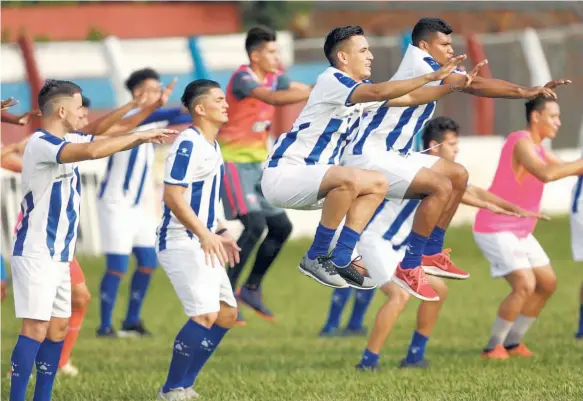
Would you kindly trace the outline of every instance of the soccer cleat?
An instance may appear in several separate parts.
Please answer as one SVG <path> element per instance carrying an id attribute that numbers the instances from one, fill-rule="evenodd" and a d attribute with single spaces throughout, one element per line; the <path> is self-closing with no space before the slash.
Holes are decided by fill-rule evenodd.
<path id="1" fill-rule="evenodd" d="M 470 277 L 470 274 L 456 267 L 449 256 L 451 249 L 444 249 L 443 251 L 437 254 L 428 256 L 429 255 L 422 255 L 422 266 L 425 273 L 440 277 L 452 279 L 466 279 Z"/>
<path id="2" fill-rule="evenodd" d="M 247 323 L 244 319 L 244 318 L 239 309 L 237 312 L 237 319 L 235 323 L 236 325 L 241 327 L 246 325 Z"/>
<path id="3" fill-rule="evenodd" d="M 345 280 L 339 275 L 335 267 L 328 256 L 319 256 L 314 259 L 310 259 L 306 253 L 302 259 L 298 268 L 302 273 L 313 279 L 321 284 L 334 288 L 345 288 L 349 286 Z"/>
<path id="4" fill-rule="evenodd" d="M 165 393 L 161 388 L 160 391 L 158 395 L 158 400 L 172 401 L 186 401 L 192 399 L 187 397 L 187 395 L 184 388 L 180 387 L 179 388 L 173 389 Z"/>
<path id="5" fill-rule="evenodd" d="M 380 369 L 378 365 L 379 364 L 370 366 L 359 363 L 355 367 L 357 371 L 366 372 L 376 372 L 380 370 Z"/>
<path id="6" fill-rule="evenodd" d="M 420 360 L 415 362 L 408 362 L 406 358 L 405 358 L 400 361 L 400 363 L 399 367 L 402 368 L 414 368 L 425 369 L 429 368 L 429 361 L 425 359 Z"/>
<path id="7" fill-rule="evenodd" d="M 578 339 L 583 339 L 583 332 L 579 332 L 575 334 L 575 338 Z"/>
<path id="8" fill-rule="evenodd" d="M 338 327 L 330 326 L 326 326 L 320 331 L 319 336 L 322 337 L 337 337 L 341 335 L 339 330 Z"/>
<path id="9" fill-rule="evenodd" d="M 109 327 L 110 328 L 98 328 L 96 332 L 97 337 L 106 338 L 116 338 L 118 337 L 116 332 L 113 328 Z"/>
<path id="10" fill-rule="evenodd" d="M 263 302 L 262 292 L 260 287 L 256 289 L 251 289 L 244 285 L 240 290 L 237 295 L 239 300 L 244 304 L 251 308 L 262 318 L 269 321 L 274 321 L 275 317 L 268 307 Z"/>
<path id="11" fill-rule="evenodd" d="M 200 397 L 200 393 L 199 395 L 194 389 L 193 386 L 191 386 L 186 388 L 185 387 L 184 392 L 187 400 L 192 400 L 197 398 Z"/>
<path id="12" fill-rule="evenodd" d="M 508 354 L 512 357 L 521 357 L 528 358 L 533 356 L 533 352 L 526 347 L 523 343 L 513 346 L 506 346 L 505 348 Z"/>
<path id="13" fill-rule="evenodd" d="M 142 337 L 146 336 L 150 336 L 153 334 L 145 328 L 142 321 L 140 321 L 136 324 L 130 324 L 122 323 L 122 328 L 118 331 L 117 336 L 121 338 Z"/>
<path id="14" fill-rule="evenodd" d="M 482 359 L 487 359 L 504 360 L 509 359 L 509 355 L 507 351 L 502 344 L 497 344 L 493 349 L 489 350 L 483 350 L 481 354 Z"/>
<path id="15" fill-rule="evenodd" d="M 400 263 L 392 279 L 395 283 L 412 295 L 424 301 L 439 301 L 439 296 L 429 284 L 423 270 L 420 266 L 410 269 L 402 269 Z"/>
<path id="16" fill-rule="evenodd" d="M 72 364 L 70 360 L 67 363 L 58 369 L 58 374 L 73 377 L 77 376 L 79 373 L 79 369 L 73 365 Z"/>
<path id="17" fill-rule="evenodd" d="M 368 329 L 365 327 L 353 328 L 347 327 L 342 330 L 341 335 L 341 336 L 348 337 L 366 336 L 368 333 Z"/>

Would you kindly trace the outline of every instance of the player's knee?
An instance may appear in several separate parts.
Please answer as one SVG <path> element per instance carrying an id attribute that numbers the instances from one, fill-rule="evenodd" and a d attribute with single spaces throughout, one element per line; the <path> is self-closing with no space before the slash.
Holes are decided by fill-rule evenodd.
<path id="1" fill-rule="evenodd" d="M 141 268 L 146 268 L 151 270 L 141 270 L 146 273 L 151 273 L 153 269 L 155 269 L 157 265 L 157 257 L 156 253 L 155 248 L 151 247 L 134 247 L 132 251 L 135 256 L 137 261 L 137 265 Z M 127 265 L 126 270 L 127 272 Z"/>
<path id="2" fill-rule="evenodd" d="M 33 339 L 38 342 L 42 342 L 46 338 L 49 327 L 49 321 L 42 321 L 31 319 L 23 319 L 22 328 L 20 334 Z"/>
<path id="3" fill-rule="evenodd" d="M 212 327 L 215 323 L 217 319 L 218 315 L 218 312 L 212 312 L 214 313 L 209 313 L 191 317 L 192 320 L 201 325 L 208 328 Z"/>
<path id="4" fill-rule="evenodd" d="M 244 229 L 249 237 L 254 241 L 258 241 L 267 226 L 266 219 L 263 213 L 259 212 L 252 212 L 247 215 L 244 224 Z"/>
<path id="5" fill-rule="evenodd" d="M 389 187 L 388 182 L 386 178 L 382 173 L 375 171 L 370 170 L 362 171 L 363 177 L 358 179 L 357 183 L 359 183 L 359 193 L 367 192 L 372 193 L 379 195 L 383 197 L 387 194 Z"/>
<path id="6" fill-rule="evenodd" d="M 554 276 L 547 277 L 543 280 L 541 280 L 537 283 L 536 287 L 536 291 L 540 293 L 544 296 L 546 297 L 550 297 L 555 291 L 556 290 L 557 282 L 556 276 L 552 275 Z"/>
<path id="7" fill-rule="evenodd" d="M 363 186 L 362 179 L 362 175 L 355 169 L 346 169 L 341 177 L 340 181 L 336 189 L 338 189 L 352 194 L 355 199 Z"/>
<path id="8" fill-rule="evenodd" d="M 52 341 L 58 342 L 64 340 L 67 334 L 68 324 L 68 319 L 64 318 L 52 318 L 50 322 L 46 337 Z"/>
<path id="9" fill-rule="evenodd" d="M 288 217 L 286 213 L 281 213 L 267 219 L 267 225 L 269 230 L 268 235 L 275 239 L 278 243 L 283 244 L 288 238 L 291 234 L 293 227 L 291 222 Z"/>
<path id="10" fill-rule="evenodd" d="M 523 298 L 527 298 L 534 293 L 536 286 L 535 281 L 525 277 L 515 283 L 513 287 L 513 292 Z"/>
<path id="11" fill-rule="evenodd" d="M 229 306 L 221 305 L 221 309 L 217 318 L 216 323 L 220 326 L 228 329 L 232 328 L 236 324 L 237 316 L 237 309 Z"/>
<path id="12" fill-rule="evenodd" d="M 469 177 L 469 174 L 466 168 L 460 164 L 456 163 L 453 163 L 452 173 L 450 177 L 449 177 L 454 189 L 461 190 L 466 190 L 468 181 Z"/>
<path id="13" fill-rule="evenodd" d="M 121 254 L 106 254 L 106 261 L 107 269 L 108 273 L 122 277 L 126 273 L 128 269 L 129 263 L 129 255 Z"/>
<path id="14" fill-rule="evenodd" d="M 86 286 L 83 286 L 78 289 L 74 289 L 72 292 L 72 296 L 71 300 L 72 308 L 77 309 L 85 309 L 89 305 L 91 298 L 91 294 Z"/>
<path id="15" fill-rule="evenodd" d="M 446 298 L 448 293 L 448 288 L 444 280 L 434 276 L 428 276 L 428 281 L 432 288 L 436 291 L 439 296 L 441 302 L 445 301 Z"/>
<path id="16" fill-rule="evenodd" d="M 453 186 L 452 181 L 448 178 L 440 174 L 436 174 L 433 178 L 433 194 L 446 202 L 451 196 L 453 191 Z"/>

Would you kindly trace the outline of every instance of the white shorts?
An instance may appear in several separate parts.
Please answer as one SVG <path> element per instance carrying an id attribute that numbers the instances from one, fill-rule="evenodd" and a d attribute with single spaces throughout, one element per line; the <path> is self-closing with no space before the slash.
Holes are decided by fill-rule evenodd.
<path id="1" fill-rule="evenodd" d="M 112 203 L 101 199 L 97 201 L 97 208 L 99 220 L 101 242 L 103 253 L 108 254 L 118 254 L 127 255 L 131 254 L 133 247 L 155 247 L 157 223 L 155 217 L 149 210 L 142 206 L 133 207 L 128 205 Z"/>
<path id="2" fill-rule="evenodd" d="M 509 232 L 489 233 L 474 233 L 475 242 L 491 265 L 491 274 L 494 278 L 506 276 L 514 271 L 522 269 L 530 269 L 549 265 L 550 261 L 547 255 L 535 237 L 531 233 L 527 237 L 521 238 L 517 237 L 514 233 Z"/>
<path id="3" fill-rule="evenodd" d="M 274 206 L 287 209 L 313 210 L 322 208 L 324 199 L 318 199 L 318 195 L 320 190 L 320 186 L 325 175 L 332 165 L 295 165 L 283 164 L 276 167 L 265 168 L 262 176 L 261 185 L 262 191 L 267 201 Z"/>
<path id="4" fill-rule="evenodd" d="M 11 263 L 15 309 L 16 317 L 46 321 L 50 321 L 51 317 L 66 318 L 71 317 L 71 283 L 69 262 L 58 262 L 48 258 L 34 258 L 23 256 L 12 256 Z"/>
<path id="5" fill-rule="evenodd" d="M 402 200 L 404 197 L 411 183 L 419 171 L 423 168 L 431 168 L 440 158 L 435 156 L 417 152 L 406 155 L 402 155 L 395 151 L 381 151 L 358 155 L 344 155 L 341 161 L 341 165 L 359 168 L 365 170 L 375 170 L 381 172 L 388 179 L 389 189 L 386 198 L 396 200 Z"/>
<path id="6" fill-rule="evenodd" d="M 573 259 L 578 262 L 583 261 L 583 211 L 578 213 L 571 213 L 570 216 L 571 240 L 572 251 Z"/>
<path id="7" fill-rule="evenodd" d="M 159 262 L 169 278 L 183 307 L 185 315 L 192 317 L 220 311 L 220 301 L 224 302 L 234 308 L 238 306 L 225 268 L 216 260 L 214 266 L 206 265 L 205 256 L 197 239 L 184 240 L 158 253 Z"/>

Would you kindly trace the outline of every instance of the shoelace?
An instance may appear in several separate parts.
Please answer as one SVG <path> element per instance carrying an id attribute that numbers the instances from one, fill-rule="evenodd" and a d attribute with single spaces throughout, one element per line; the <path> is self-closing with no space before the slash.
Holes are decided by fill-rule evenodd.
<path id="1" fill-rule="evenodd" d="M 317 261 L 321 264 L 324 271 L 332 275 L 333 275 L 337 274 L 336 270 L 334 266 L 331 261 L 331 258 L 328 256 L 317 256 Z"/>
<path id="2" fill-rule="evenodd" d="M 449 269 L 452 265 L 451 259 L 450 259 L 449 255 L 452 249 L 448 248 L 443 250 L 441 254 L 439 254 L 439 259 L 438 257 L 439 262 L 443 264 L 445 269 L 445 270 L 449 270 Z"/>
<path id="3" fill-rule="evenodd" d="M 426 276 L 421 268 L 415 269 L 417 271 L 414 271 L 412 275 L 414 283 L 417 284 L 417 288 L 421 285 L 427 285 L 428 283 Z"/>

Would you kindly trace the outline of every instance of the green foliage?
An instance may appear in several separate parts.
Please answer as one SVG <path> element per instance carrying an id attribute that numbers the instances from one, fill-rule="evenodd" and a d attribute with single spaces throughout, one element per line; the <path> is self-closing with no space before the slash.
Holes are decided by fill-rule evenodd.
<path id="1" fill-rule="evenodd" d="M 108 34 L 100 30 L 96 27 L 91 27 L 87 35 L 86 40 L 91 41 L 103 41 L 108 35 Z"/>
<path id="2" fill-rule="evenodd" d="M 304 1 L 246 1 L 239 3 L 243 16 L 244 29 L 247 30 L 253 26 L 259 24 L 265 25 L 277 30 L 283 30 L 288 28 L 288 24 L 296 14 L 312 10 L 312 3 Z"/>

